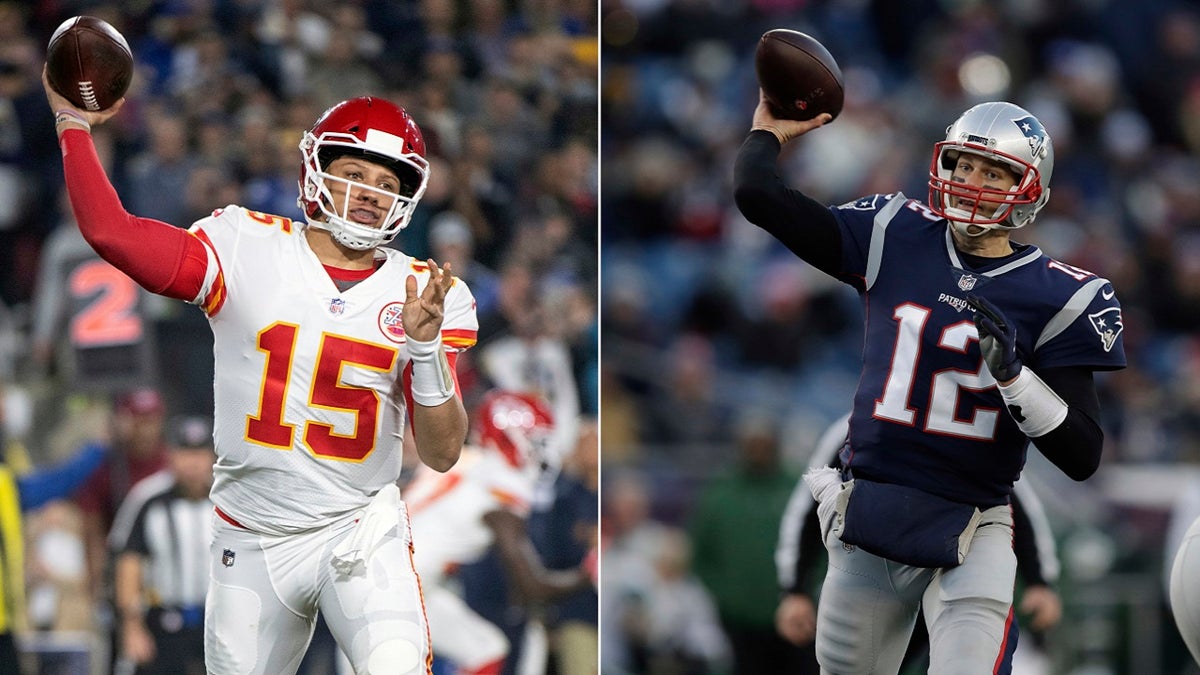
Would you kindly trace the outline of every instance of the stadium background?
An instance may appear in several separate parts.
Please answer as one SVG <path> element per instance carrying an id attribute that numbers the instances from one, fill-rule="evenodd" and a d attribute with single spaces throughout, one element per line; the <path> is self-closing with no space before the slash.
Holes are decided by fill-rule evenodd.
<path id="1" fill-rule="evenodd" d="M 35 334 L 45 253 L 53 236 L 75 228 L 63 191 L 61 160 L 40 80 L 45 44 L 60 21 L 81 13 L 104 18 L 124 34 L 135 56 L 136 73 L 122 113 L 94 134 L 127 210 L 184 227 L 229 202 L 301 220 L 296 198 L 301 133 L 329 106 L 345 98 L 372 93 L 404 105 L 423 128 L 432 167 L 432 181 L 411 224 L 393 245 L 421 259 L 435 254 L 435 241 L 466 246 L 470 266 L 455 264 L 479 300 L 480 343 L 458 363 L 469 409 L 498 377 L 483 364 L 492 345 L 511 340 L 546 346 L 509 373 L 549 396 L 571 429 L 583 428 L 597 409 L 597 7 L 577 0 L 362 0 L 332 3 L 315 0 L 149 0 L 142 2 L 37 0 L 0 3 L 0 370 L 2 446 L 16 469 L 62 460 L 83 440 L 105 436 L 111 395 L 124 387 L 148 383 L 163 389 L 170 412 L 211 413 L 211 337 L 200 312 L 176 302 L 149 302 L 141 308 L 152 329 L 154 347 L 124 381 L 89 382 L 71 367 L 68 317 L 58 316 L 46 334 Z M 39 564 L 37 534 L 75 520 L 57 510 L 50 526 L 40 512 L 28 516 L 29 565 Z M 64 617 L 43 606 L 32 624 L 52 627 Z M 538 362 L 544 353 L 564 355 L 565 373 L 545 374 L 559 364 Z M 72 625 L 88 626 L 86 605 Z M 51 633 L 38 636 L 42 643 L 54 643 Z"/>
<path id="2" fill-rule="evenodd" d="M 848 409 L 858 373 L 861 313 L 854 292 L 818 274 L 738 214 L 731 195 L 733 157 L 748 130 L 757 95 L 752 56 L 759 35 L 780 26 L 808 32 L 823 42 L 839 62 L 846 80 L 846 107 L 835 122 L 788 147 L 781 160 L 786 179 L 828 205 L 896 189 L 923 199 L 932 147 L 962 110 L 981 100 L 1011 100 L 1039 116 L 1054 140 L 1056 155 L 1050 204 L 1035 224 L 1015 235 L 1056 257 L 1111 278 L 1122 302 L 1129 369 L 1100 378 L 1106 445 L 1100 472 L 1086 483 L 1074 484 L 1033 452 L 1026 473 L 1046 504 L 1061 558 L 1065 620 L 1048 636 L 1049 673 L 1194 673 L 1165 604 L 1165 575 L 1179 522 L 1190 523 L 1200 491 L 1200 332 L 1200 6 L 1192 2 L 889 0 L 607 0 L 601 3 L 601 378 L 604 562 L 602 608 L 605 672 L 654 672 L 656 666 L 718 668 L 721 650 L 694 645 L 695 656 L 678 657 L 689 638 L 653 623 L 684 605 L 681 594 L 654 594 L 654 587 L 689 588 L 687 536 L 705 482 L 737 462 L 740 433 L 766 425 L 778 429 L 783 475 L 796 475 L 825 425 Z M 773 576 L 773 564 L 760 556 L 752 574 Z"/>

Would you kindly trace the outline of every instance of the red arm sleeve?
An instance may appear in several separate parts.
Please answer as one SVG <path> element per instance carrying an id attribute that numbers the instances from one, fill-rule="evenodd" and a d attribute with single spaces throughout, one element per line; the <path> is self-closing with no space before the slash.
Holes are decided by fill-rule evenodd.
<path id="1" fill-rule="evenodd" d="M 126 211 L 104 171 L 88 133 L 81 129 L 67 129 L 60 138 L 68 196 L 82 235 L 101 257 L 151 292 L 187 301 L 194 300 L 202 287 L 209 258 L 204 245 L 188 231 L 160 221 L 134 216 Z"/>

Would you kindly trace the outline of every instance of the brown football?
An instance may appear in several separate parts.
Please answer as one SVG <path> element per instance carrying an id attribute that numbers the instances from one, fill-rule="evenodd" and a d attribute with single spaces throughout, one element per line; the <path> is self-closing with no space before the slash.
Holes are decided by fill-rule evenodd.
<path id="1" fill-rule="evenodd" d="M 47 77 L 52 88 L 79 108 L 90 111 L 101 111 L 110 107 L 126 93 L 132 78 L 133 70 L 132 53 L 125 38 L 107 22 L 91 16 L 76 16 L 65 21 L 54 32 L 46 49 Z"/>
<path id="2" fill-rule="evenodd" d="M 828 50 L 819 41 L 804 33 L 786 29 L 773 29 L 762 35 L 755 52 L 755 67 L 758 80 L 774 116 L 784 119 L 807 120 L 828 112 L 835 119 L 842 110 L 844 99 L 843 77 L 838 65 Z"/>

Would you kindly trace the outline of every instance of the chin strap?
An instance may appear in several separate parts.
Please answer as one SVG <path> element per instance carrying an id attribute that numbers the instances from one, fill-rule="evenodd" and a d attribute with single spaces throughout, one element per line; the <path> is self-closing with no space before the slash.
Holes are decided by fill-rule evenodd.
<path id="1" fill-rule="evenodd" d="M 988 224 L 969 222 L 972 212 L 954 207 L 946 207 L 944 211 L 950 224 L 958 233 L 971 238 L 979 237 L 993 230 L 1011 230 L 1016 229 L 1009 221 L 1005 220 L 995 223 L 986 223 Z M 956 220 L 950 216 L 965 219 L 963 220 Z M 976 232 L 972 232 L 973 227 L 979 230 Z"/>
<path id="2" fill-rule="evenodd" d="M 990 228 L 980 225 L 972 223 L 955 220 L 949 220 L 951 227 L 960 235 L 970 238 L 980 237 L 990 231 Z M 972 228 L 978 229 L 978 232 L 971 232 Z"/>
<path id="3" fill-rule="evenodd" d="M 331 227 L 326 222 L 307 219 L 307 226 L 328 232 L 333 239 L 338 243 L 348 248 L 355 250 L 368 250 L 387 243 L 392 240 L 374 239 L 370 241 L 364 241 L 347 234 L 345 230 Z"/>

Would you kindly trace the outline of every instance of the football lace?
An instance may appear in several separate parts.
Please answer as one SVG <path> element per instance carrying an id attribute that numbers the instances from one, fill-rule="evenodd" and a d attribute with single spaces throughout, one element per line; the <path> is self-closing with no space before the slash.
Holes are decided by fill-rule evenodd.
<path id="1" fill-rule="evenodd" d="M 78 84 L 79 91 L 86 108 L 92 111 L 98 111 L 100 107 L 96 97 L 94 89 L 91 81 L 80 81 Z"/>

